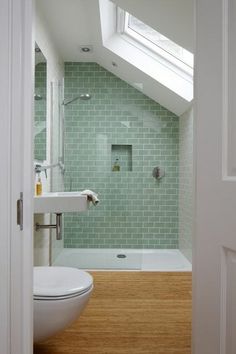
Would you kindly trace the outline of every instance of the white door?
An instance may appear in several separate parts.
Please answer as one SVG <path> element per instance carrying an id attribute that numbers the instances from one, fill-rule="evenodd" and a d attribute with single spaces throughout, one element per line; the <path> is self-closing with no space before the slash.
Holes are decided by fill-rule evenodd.
<path id="1" fill-rule="evenodd" d="M 236 348 L 236 0 L 196 0 L 196 65 L 195 88 L 195 125 L 196 189 L 195 234 L 193 268 L 193 354 L 236 354 Z"/>
<path id="2" fill-rule="evenodd" d="M 32 193 L 33 188 L 32 179 L 32 146 L 31 142 L 33 78 L 32 51 L 32 2 L 25 0 L 0 0 L 0 132 L 1 136 L 0 141 L 0 237 L 1 242 L 0 247 L 0 354 L 32 354 Z M 17 223 L 17 201 L 23 192 L 23 231 Z"/>

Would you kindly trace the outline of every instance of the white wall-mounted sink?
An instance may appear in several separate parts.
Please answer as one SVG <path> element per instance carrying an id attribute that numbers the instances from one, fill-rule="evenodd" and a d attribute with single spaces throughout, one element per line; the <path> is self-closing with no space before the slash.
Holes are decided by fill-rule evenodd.
<path id="1" fill-rule="evenodd" d="M 83 195 L 79 192 L 56 192 L 54 193 L 44 193 L 43 195 L 34 197 L 34 213 L 54 213 L 75 212 L 79 212 L 88 210 L 88 205 L 87 196 Z"/>

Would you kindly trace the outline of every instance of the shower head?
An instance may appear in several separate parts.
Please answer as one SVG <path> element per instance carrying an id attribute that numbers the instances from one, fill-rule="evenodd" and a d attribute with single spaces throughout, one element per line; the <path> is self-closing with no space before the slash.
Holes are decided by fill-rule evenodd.
<path id="1" fill-rule="evenodd" d="M 41 95 L 39 94 L 34 94 L 34 99 L 38 101 L 43 99 Z"/>
<path id="2" fill-rule="evenodd" d="M 89 100 L 91 97 L 91 95 L 87 93 L 86 94 L 82 94 L 78 97 L 82 100 Z"/>
<path id="3" fill-rule="evenodd" d="M 87 100 L 91 99 L 91 95 L 88 93 L 84 93 L 86 94 L 82 94 L 72 99 L 68 100 L 64 100 L 62 104 L 65 106 L 79 99 L 83 100 Z"/>

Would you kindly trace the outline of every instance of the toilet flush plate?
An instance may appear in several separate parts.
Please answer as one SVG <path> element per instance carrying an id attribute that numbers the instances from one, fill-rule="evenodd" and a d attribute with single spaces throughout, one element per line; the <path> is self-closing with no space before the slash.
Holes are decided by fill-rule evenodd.
<path id="1" fill-rule="evenodd" d="M 43 195 L 34 197 L 34 213 L 54 213 L 75 212 L 80 212 L 88 210 L 88 205 L 87 196 L 83 195 L 79 192 L 56 192 L 54 193 L 44 193 Z"/>

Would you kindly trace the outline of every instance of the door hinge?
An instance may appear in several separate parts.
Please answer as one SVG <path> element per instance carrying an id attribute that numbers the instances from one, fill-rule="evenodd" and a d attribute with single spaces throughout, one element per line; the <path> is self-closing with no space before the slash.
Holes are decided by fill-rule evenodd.
<path id="1" fill-rule="evenodd" d="M 23 231 L 23 194 L 21 191 L 20 196 L 20 197 L 17 201 L 17 225 L 19 225 L 21 231 L 22 229 Z"/>

